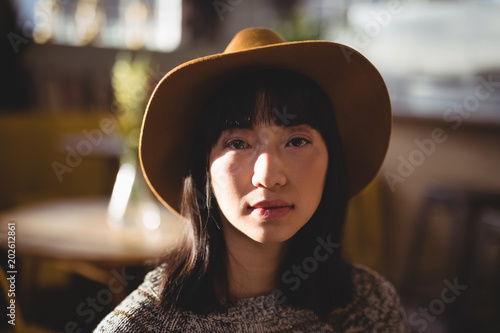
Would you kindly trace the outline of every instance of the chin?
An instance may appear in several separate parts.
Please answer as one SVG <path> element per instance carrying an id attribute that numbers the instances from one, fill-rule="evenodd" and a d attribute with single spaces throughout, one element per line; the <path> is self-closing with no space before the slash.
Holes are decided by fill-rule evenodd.
<path id="1" fill-rule="evenodd" d="M 256 242 L 264 244 L 282 243 L 287 241 L 293 237 L 298 230 L 294 231 L 286 230 L 277 230 L 274 228 L 270 228 L 270 230 L 260 230 L 247 236 Z"/>

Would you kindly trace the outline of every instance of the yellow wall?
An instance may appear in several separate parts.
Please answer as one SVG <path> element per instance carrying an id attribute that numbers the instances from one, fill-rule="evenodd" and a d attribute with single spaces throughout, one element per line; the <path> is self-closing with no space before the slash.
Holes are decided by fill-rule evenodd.
<path id="1" fill-rule="evenodd" d="M 80 148 L 91 148 L 91 153 L 85 156 L 81 155 L 81 163 L 76 159 L 70 160 L 72 164 L 68 164 L 66 160 L 68 154 L 67 145 L 77 148 L 79 142 L 88 140 L 82 131 L 100 130 L 100 122 L 104 119 L 112 118 L 108 113 L 94 112 L 90 114 L 79 113 L 53 114 L 45 112 L 30 112 L 32 113 L 6 114 L 0 116 L 0 208 L 4 208 L 25 203 L 57 197 L 78 196 L 101 194 L 110 192 L 115 177 L 117 164 L 114 157 L 104 151 L 104 143 L 92 144 Z M 54 162 L 67 167 L 64 172 L 59 172 L 59 178 L 54 170 Z"/>

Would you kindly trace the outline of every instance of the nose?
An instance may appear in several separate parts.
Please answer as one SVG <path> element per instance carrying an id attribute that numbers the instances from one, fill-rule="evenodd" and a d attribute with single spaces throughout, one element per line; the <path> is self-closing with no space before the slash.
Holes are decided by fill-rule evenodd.
<path id="1" fill-rule="evenodd" d="M 266 152 L 260 154 L 255 162 L 254 167 L 254 172 L 252 178 L 252 182 L 253 186 L 258 187 L 263 187 L 268 188 L 279 187 L 285 185 L 287 180 L 285 173 L 283 160 L 276 154 Z"/>

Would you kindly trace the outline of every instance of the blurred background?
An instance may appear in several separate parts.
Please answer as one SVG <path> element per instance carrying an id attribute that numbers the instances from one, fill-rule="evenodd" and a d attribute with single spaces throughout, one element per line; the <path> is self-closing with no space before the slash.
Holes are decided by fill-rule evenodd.
<path id="1" fill-rule="evenodd" d="M 14 297 L 8 294 L 14 286 L 16 306 L 16 327 L 19 331 L 88 332 L 140 282 L 155 258 L 174 245 L 183 226 L 177 219 L 160 206 L 150 194 L 137 166 L 137 132 L 147 99 L 157 82 L 176 65 L 200 56 L 221 52 L 236 32 L 246 27 L 261 26 L 277 30 L 287 41 L 321 39 L 345 43 L 362 53 L 375 64 L 386 81 L 392 100 L 394 118 L 393 133 L 387 157 L 377 179 L 351 201 L 343 248 L 348 259 L 370 266 L 391 280 L 399 291 L 413 332 L 500 332 L 500 146 L 500 0 L 453 1 L 384 0 L 265 0 L 2 0 L 0 6 L 0 226 L 3 270 L 16 276 L 15 285 L 5 285 L 1 308 Z M 3 316 L 0 331 L 13 330 L 6 320 Z"/>

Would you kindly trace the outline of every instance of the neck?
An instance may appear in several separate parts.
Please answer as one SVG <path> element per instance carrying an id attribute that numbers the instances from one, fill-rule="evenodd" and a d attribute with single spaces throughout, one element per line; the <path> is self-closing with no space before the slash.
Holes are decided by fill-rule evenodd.
<path id="1" fill-rule="evenodd" d="M 231 225 L 224 225 L 224 232 L 227 251 L 226 266 L 229 296 L 233 298 L 248 298 L 267 294 L 273 291 L 278 285 L 278 271 L 285 249 L 285 243 L 259 243 L 242 234 Z"/>

